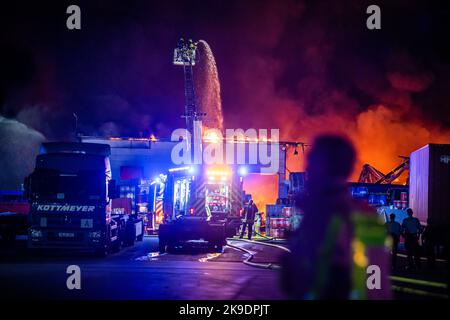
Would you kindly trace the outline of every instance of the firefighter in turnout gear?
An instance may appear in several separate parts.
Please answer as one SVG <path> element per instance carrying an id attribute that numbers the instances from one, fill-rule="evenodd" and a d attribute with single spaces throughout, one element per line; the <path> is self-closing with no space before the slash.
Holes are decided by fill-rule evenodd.
<path id="1" fill-rule="evenodd" d="M 405 241 L 405 247 L 407 254 L 408 267 L 412 270 L 415 266 L 420 269 L 421 265 L 420 256 L 419 236 L 422 232 L 422 227 L 418 218 L 413 217 L 413 211 L 410 207 L 407 210 L 408 217 L 403 220 L 402 224 L 403 234 Z"/>
<path id="2" fill-rule="evenodd" d="M 330 135 L 317 138 L 308 156 L 308 168 L 307 196 L 298 204 L 305 214 L 300 226 L 291 238 L 291 253 L 283 257 L 282 286 L 293 299 L 387 299 L 391 297 L 389 280 L 390 270 L 389 258 L 385 245 L 386 236 L 384 227 L 377 214 L 367 205 L 360 204 L 351 199 L 348 189 L 347 179 L 352 172 L 356 155 L 352 145 L 347 139 Z"/>
<path id="3" fill-rule="evenodd" d="M 245 233 L 245 231 L 248 226 L 248 238 L 250 241 L 252 236 L 253 230 L 253 226 L 255 218 L 256 213 L 258 212 L 258 208 L 257 207 L 253 202 L 253 200 L 250 200 L 248 204 L 244 209 L 244 221 L 240 237 L 242 239 Z"/>

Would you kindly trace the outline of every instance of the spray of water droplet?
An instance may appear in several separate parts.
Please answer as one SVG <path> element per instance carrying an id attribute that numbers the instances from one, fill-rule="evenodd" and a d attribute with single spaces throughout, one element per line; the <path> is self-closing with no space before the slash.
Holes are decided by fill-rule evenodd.
<path id="1" fill-rule="evenodd" d="M 199 65 L 199 74 L 197 78 L 197 86 L 199 110 L 201 112 L 206 113 L 206 115 L 203 119 L 203 123 L 204 127 L 218 129 L 223 132 L 223 116 L 221 98 L 221 90 L 217 67 L 215 59 L 211 49 L 207 42 L 201 39 L 198 44 L 199 56 L 200 56 Z"/>

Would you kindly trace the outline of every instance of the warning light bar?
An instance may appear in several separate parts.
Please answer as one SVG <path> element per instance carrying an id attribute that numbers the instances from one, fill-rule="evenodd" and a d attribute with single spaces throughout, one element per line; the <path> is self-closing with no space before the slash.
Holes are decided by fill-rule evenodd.
<path id="1" fill-rule="evenodd" d="M 205 173 L 209 176 L 226 176 L 230 175 L 230 172 L 228 171 L 221 171 L 211 170 L 213 171 L 208 171 Z"/>
<path id="2" fill-rule="evenodd" d="M 172 172 L 184 171 L 188 170 L 191 171 L 192 169 L 192 167 L 190 166 L 185 166 L 183 167 L 171 168 L 167 171 Z"/>

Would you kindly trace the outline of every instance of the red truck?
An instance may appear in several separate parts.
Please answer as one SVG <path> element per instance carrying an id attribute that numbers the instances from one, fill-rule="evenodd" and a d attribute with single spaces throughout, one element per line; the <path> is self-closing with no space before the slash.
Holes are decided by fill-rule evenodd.
<path id="1" fill-rule="evenodd" d="M 29 210 L 29 203 L 23 196 L 23 191 L 0 191 L 0 238 L 4 241 L 14 241 L 17 235 L 27 235 L 27 217 Z"/>

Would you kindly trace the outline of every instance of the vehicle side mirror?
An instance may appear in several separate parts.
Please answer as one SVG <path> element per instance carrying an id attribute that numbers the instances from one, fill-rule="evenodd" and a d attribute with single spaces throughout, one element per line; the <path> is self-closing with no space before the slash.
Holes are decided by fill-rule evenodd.
<path id="1" fill-rule="evenodd" d="M 119 194 L 117 185 L 115 180 L 111 179 L 108 183 L 108 196 L 110 199 L 114 199 L 119 198 Z"/>

